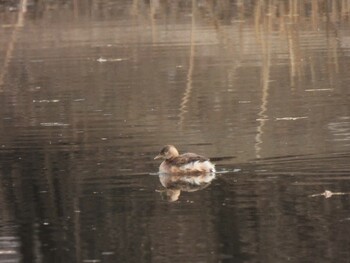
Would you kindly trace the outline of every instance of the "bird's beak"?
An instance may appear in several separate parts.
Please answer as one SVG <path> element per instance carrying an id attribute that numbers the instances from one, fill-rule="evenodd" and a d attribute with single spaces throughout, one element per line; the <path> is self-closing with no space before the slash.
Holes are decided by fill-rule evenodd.
<path id="1" fill-rule="evenodd" d="M 155 160 L 162 158 L 162 155 L 158 154 L 154 159 Z"/>

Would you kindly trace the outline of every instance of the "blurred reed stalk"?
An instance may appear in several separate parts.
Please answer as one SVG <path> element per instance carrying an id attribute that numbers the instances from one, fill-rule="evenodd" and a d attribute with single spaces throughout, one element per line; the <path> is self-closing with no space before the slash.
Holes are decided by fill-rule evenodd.
<path id="1" fill-rule="evenodd" d="M 268 121 L 267 109 L 268 105 L 269 88 L 270 78 L 271 56 L 271 43 L 270 39 L 272 30 L 272 15 L 264 16 L 262 11 L 265 7 L 263 2 L 259 2 L 262 4 L 257 6 L 255 12 L 255 29 L 257 36 L 258 40 L 261 45 L 262 62 L 261 75 L 261 81 L 262 93 L 260 109 L 258 113 L 258 118 L 257 133 L 255 137 L 255 152 L 256 158 L 261 158 L 261 145 L 263 142 L 263 136 L 265 123 Z M 271 14 L 275 12 L 275 5 L 268 5 L 268 14 Z M 266 19 L 261 19 L 261 17 L 266 17 Z"/>
<path id="2" fill-rule="evenodd" d="M 16 24 L 14 24 L 12 33 L 7 47 L 3 64 L 0 74 L 0 91 L 1 93 L 4 89 L 4 79 L 7 73 L 9 64 L 14 50 L 15 44 L 17 40 L 20 30 L 24 25 L 24 20 L 25 14 L 27 11 L 27 0 L 21 0 L 19 6 L 19 10 Z"/>
<path id="3" fill-rule="evenodd" d="M 194 68 L 195 46 L 195 34 L 196 28 L 197 2 L 196 0 L 192 0 L 192 14 L 191 27 L 190 48 L 189 59 L 189 63 L 186 81 L 187 82 L 185 91 L 181 100 L 180 107 L 179 120 L 179 124 L 182 125 L 184 121 L 186 112 L 187 112 L 187 105 L 190 99 L 191 94 L 193 87 L 193 72 Z"/>

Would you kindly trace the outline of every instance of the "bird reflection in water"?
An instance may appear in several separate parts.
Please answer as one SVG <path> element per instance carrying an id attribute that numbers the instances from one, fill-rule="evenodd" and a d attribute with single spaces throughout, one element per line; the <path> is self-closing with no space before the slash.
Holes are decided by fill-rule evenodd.
<path id="1" fill-rule="evenodd" d="M 182 191 L 187 192 L 193 192 L 204 189 L 210 185 L 212 181 L 216 177 L 215 173 L 193 174 L 187 174 L 189 175 L 181 174 L 176 174 L 160 173 L 159 178 L 162 185 L 166 189 L 158 190 L 156 192 L 160 192 L 162 197 L 168 201 L 173 202 L 178 200 L 180 196 Z"/>

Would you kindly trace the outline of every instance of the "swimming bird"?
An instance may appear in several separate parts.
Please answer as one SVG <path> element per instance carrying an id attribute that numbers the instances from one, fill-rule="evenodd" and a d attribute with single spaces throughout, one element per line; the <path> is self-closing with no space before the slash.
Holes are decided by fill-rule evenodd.
<path id="1" fill-rule="evenodd" d="M 185 153 L 180 155 L 177 149 L 172 145 L 165 145 L 160 152 L 154 159 L 164 159 L 159 168 L 160 173 L 178 174 L 199 173 L 215 173 L 215 164 L 211 163 L 209 159 L 203 156 L 193 153 Z"/>

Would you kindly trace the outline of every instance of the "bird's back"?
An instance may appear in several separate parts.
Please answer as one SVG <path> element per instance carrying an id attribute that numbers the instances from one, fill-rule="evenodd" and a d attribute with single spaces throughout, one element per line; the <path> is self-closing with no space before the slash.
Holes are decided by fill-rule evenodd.
<path id="1" fill-rule="evenodd" d="M 209 159 L 203 156 L 193 153 L 187 153 L 177 156 L 177 157 L 170 160 L 166 160 L 163 167 L 167 170 L 171 171 L 175 173 L 194 173 L 211 172 L 215 172 L 215 165 L 210 162 Z"/>

